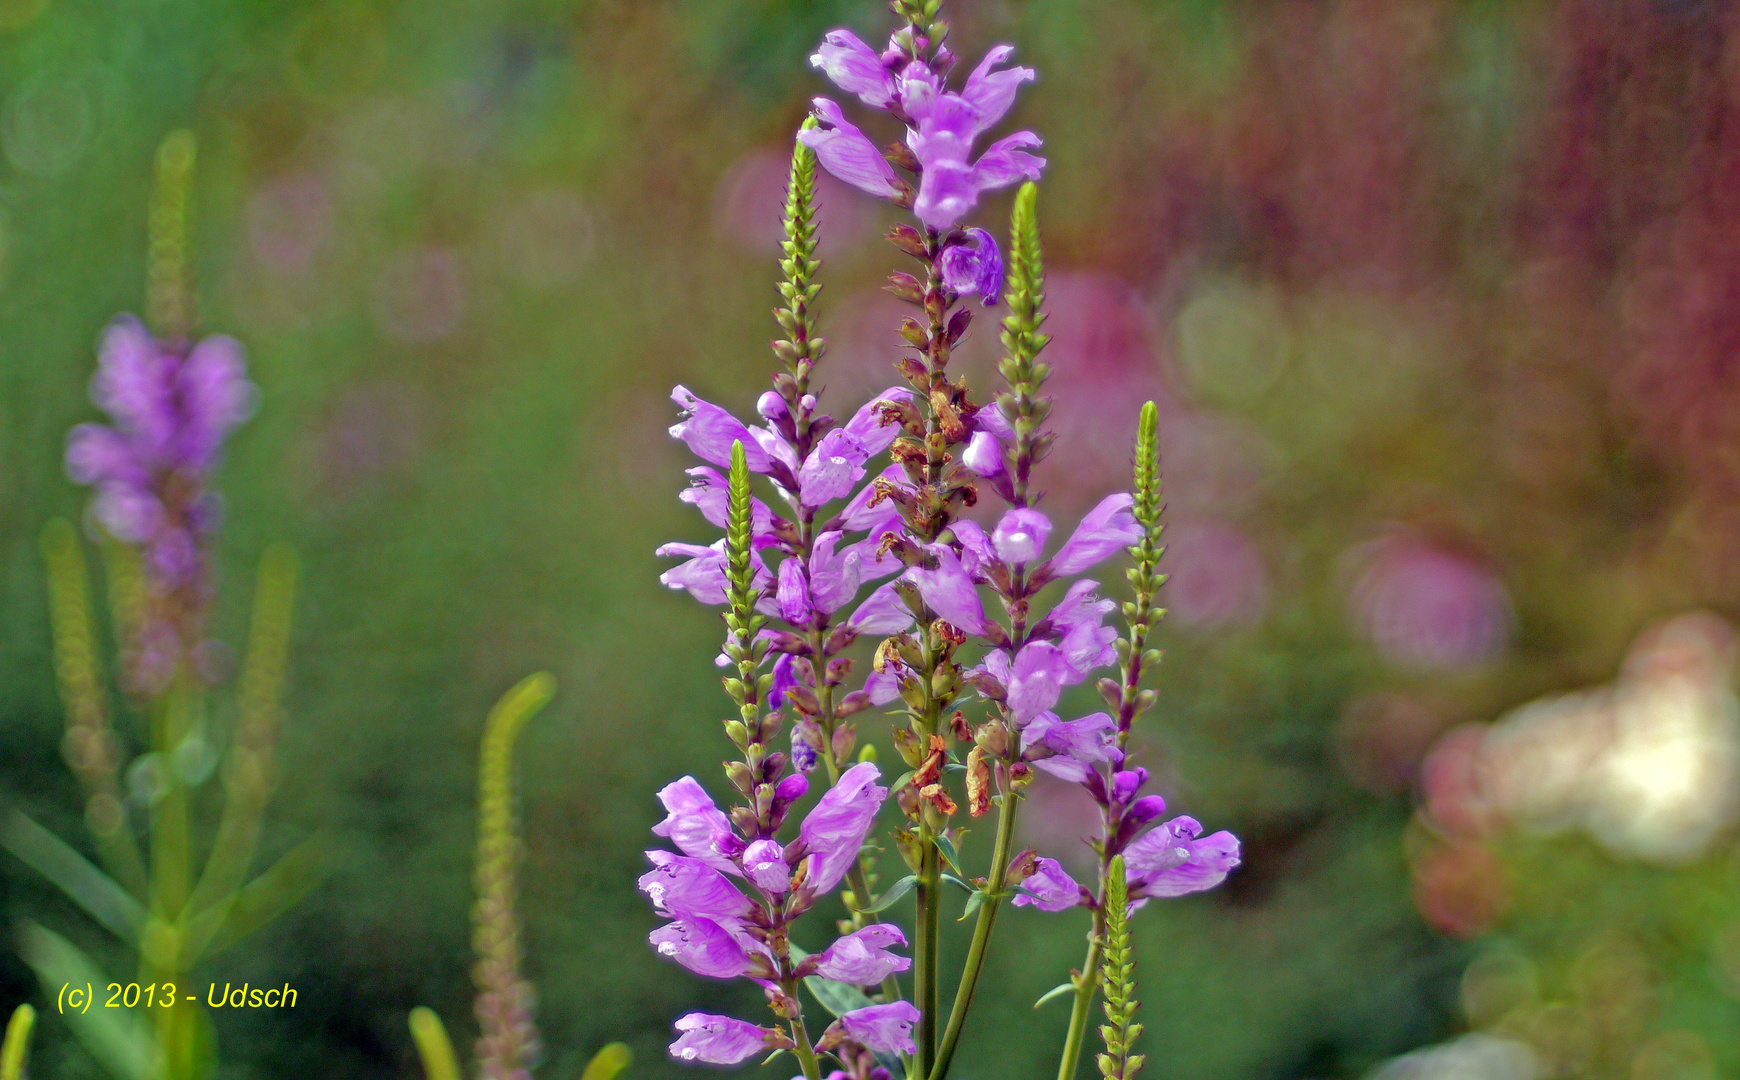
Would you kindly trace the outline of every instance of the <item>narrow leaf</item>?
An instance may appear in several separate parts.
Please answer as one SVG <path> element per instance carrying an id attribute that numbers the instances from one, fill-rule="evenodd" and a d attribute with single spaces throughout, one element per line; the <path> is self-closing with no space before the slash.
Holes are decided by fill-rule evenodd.
<path id="1" fill-rule="evenodd" d="M 64 1008 L 64 1014 L 76 1037 L 108 1071 L 123 1080 L 150 1080 L 156 1055 L 155 1038 L 136 1010 L 103 1007 L 101 1000 L 84 1009 Z M 18 952 L 39 976 L 46 994 L 59 1000 L 63 987 L 74 987 L 100 994 L 110 981 L 82 951 L 62 937 L 34 923 L 24 920 L 18 927 Z"/>
<path id="2" fill-rule="evenodd" d="M 191 944 L 190 955 L 202 958 L 220 953 L 292 907 L 325 878 L 330 866 L 329 839 L 323 834 L 317 834 L 293 848 L 276 863 L 228 898 L 197 914 L 189 922 L 187 934 Z"/>
<path id="3" fill-rule="evenodd" d="M 600 1049 L 593 1057 L 584 1070 L 581 1080 L 613 1080 L 633 1063 L 633 1053 L 625 1043 L 613 1042 Z"/>
<path id="4" fill-rule="evenodd" d="M 1069 993 L 1073 992 L 1076 988 L 1072 982 L 1065 982 L 1053 988 L 1037 999 L 1033 1006 L 1036 1010 L 1050 1001 Z"/>
<path id="5" fill-rule="evenodd" d="M 948 836 L 939 833 L 934 839 L 940 852 L 948 862 L 952 866 L 960 873 L 965 873 L 961 866 L 959 855 L 953 842 Z"/>
<path id="6" fill-rule="evenodd" d="M 28 1003 L 18 1005 L 7 1025 L 3 1045 L 0 1045 L 0 1080 L 22 1080 L 29 1042 L 35 1019 L 35 1011 Z"/>
<path id="7" fill-rule="evenodd" d="M 100 924 L 128 944 L 136 944 L 146 917 L 145 909 L 133 896 L 57 836 L 15 810 L 0 829 L 0 844 L 57 886 L 82 907 Z"/>
<path id="8" fill-rule="evenodd" d="M 896 882 L 870 905 L 856 909 L 861 913 L 869 914 L 883 911 L 901 898 L 917 884 L 917 876 L 909 875 Z"/>

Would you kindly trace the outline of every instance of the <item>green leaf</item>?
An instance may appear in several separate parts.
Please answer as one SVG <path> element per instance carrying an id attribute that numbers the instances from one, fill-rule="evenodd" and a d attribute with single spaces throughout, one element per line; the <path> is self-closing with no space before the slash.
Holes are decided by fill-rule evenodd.
<path id="1" fill-rule="evenodd" d="M 108 1071 L 123 1080 L 151 1080 L 156 1055 L 156 1041 L 146 1023 L 134 1009 L 104 1007 L 100 999 L 83 1010 L 64 1009 L 65 1016 L 76 1037 Z M 47 996 L 61 1001 L 62 988 L 72 986 L 100 995 L 110 981 L 82 951 L 65 939 L 33 922 L 23 921 L 18 926 L 19 953 L 36 972 Z"/>
<path id="2" fill-rule="evenodd" d="M 327 875 L 330 861 L 327 836 L 318 833 L 293 848 L 276 863 L 229 897 L 196 914 L 189 921 L 187 933 L 190 957 L 207 957 L 220 953 L 295 905 Z"/>
<path id="3" fill-rule="evenodd" d="M 965 873 L 960 864 L 960 858 L 953 842 L 945 834 L 939 834 L 934 838 L 939 851 L 948 862 L 952 866 L 960 873 Z"/>
<path id="4" fill-rule="evenodd" d="M 133 896 L 57 836 L 15 810 L 0 830 L 0 844 L 56 885 L 104 927 L 128 944 L 136 945 L 146 917 L 145 909 Z"/>
<path id="5" fill-rule="evenodd" d="M 964 921 L 972 915 L 980 906 L 986 896 L 985 892 L 976 890 L 969 897 L 962 914 L 957 921 Z"/>
<path id="6" fill-rule="evenodd" d="M 953 884 L 969 894 L 978 892 L 974 887 L 956 876 L 944 873 L 940 875 L 941 880 Z"/>
<path id="7" fill-rule="evenodd" d="M 1070 982 L 1065 982 L 1049 990 L 1035 1002 L 1033 1008 L 1037 1010 L 1051 1000 L 1072 992 L 1077 988 Z"/>
<path id="8" fill-rule="evenodd" d="M 883 911 L 901 898 L 917 884 L 917 876 L 909 875 L 896 882 L 870 905 L 857 909 L 861 913 L 869 914 Z"/>
<path id="9" fill-rule="evenodd" d="M 818 976 L 805 977 L 804 983 L 820 1004 L 836 1017 L 851 1011 L 872 1005 L 871 1000 L 856 987 Z"/>

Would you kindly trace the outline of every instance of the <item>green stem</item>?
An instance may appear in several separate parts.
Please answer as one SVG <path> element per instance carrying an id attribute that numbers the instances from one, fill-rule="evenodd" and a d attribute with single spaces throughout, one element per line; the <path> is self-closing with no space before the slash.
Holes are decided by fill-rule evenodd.
<path id="1" fill-rule="evenodd" d="M 933 838 L 925 842 L 921 854 L 921 866 L 916 889 L 918 912 L 915 937 L 914 996 L 921 1014 L 914 1065 L 914 1077 L 929 1077 L 933 1051 L 936 1045 L 939 994 L 938 989 L 940 915 L 940 854 Z"/>
<path id="2" fill-rule="evenodd" d="M 1076 991 L 1070 1023 L 1058 1072 L 1058 1080 L 1074 1080 L 1078 1066 L 1093 1000 L 1097 991 L 1104 927 L 1103 912 L 1096 910 L 1088 949 L 1080 975 L 1076 981 Z"/>
<path id="3" fill-rule="evenodd" d="M 791 1025 L 795 1044 L 794 1053 L 799 1059 L 806 1080 L 821 1080 L 821 1072 L 820 1063 L 811 1043 L 801 1016 L 792 1018 Z M 795 979 L 786 986 L 786 993 L 795 1000 L 796 992 L 796 984 Z"/>
<path id="4" fill-rule="evenodd" d="M 943 1080 L 947 1073 L 976 989 L 1007 878 L 1008 859 L 1018 798 L 1012 790 L 1003 793 L 990 874 L 949 1020 L 937 1052 L 935 1062 L 929 1074 L 929 1080 Z"/>

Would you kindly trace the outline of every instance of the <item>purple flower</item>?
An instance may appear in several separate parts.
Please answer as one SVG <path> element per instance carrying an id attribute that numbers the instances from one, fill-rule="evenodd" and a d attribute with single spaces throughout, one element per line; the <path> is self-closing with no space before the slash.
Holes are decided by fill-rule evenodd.
<path id="1" fill-rule="evenodd" d="M 845 119 L 837 104 L 827 98 L 815 98 L 814 111 L 822 126 L 799 131 L 797 139 L 815 152 L 819 163 L 837 178 L 873 195 L 892 198 L 901 194 L 902 188 L 893 170 L 873 143 L 857 128 Z"/>
<path id="2" fill-rule="evenodd" d="M 932 544 L 925 549 L 937 560 L 938 566 L 932 570 L 914 566 L 907 571 L 907 577 L 917 586 L 927 605 L 942 618 L 960 629 L 973 634 L 983 633 L 985 624 L 983 609 L 973 578 L 964 570 L 959 556 L 944 544 Z"/>
<path id="3" fill-rule="evenodd" d="M 910 403 L 914 395 L 910 389 L 895 387 L 885 391 L 859 409 L 842 429 L 855 437 L 867 450 L 867 455 L 873 455 L 886 450 L 900 432 L 900 424 L 883 422 L 881 408 L 884 403 Z M 904 476 L 904 471 L 897 471 L 896 475 Z"/>
<path id="4" fill-rule="evenodd" d="M 773 896 L 782 895 L 790 889 L 791 868 L 785 860 L 783 848 L 775 840 L 763 838 L 750 843 L 742 855 L 743 870 L 746 877 L 766 893 Z"/>
<path id="5" fill-rule="evenodd" d="M 1007 688 L 1006 701 L 1014 723 L 1019 727 L 1032 718 L 1054 706 L 1060 696 L 1062 687 L 1074 681 L 1065 654 L 1056 646 L 1046 641 L 1031 641 L 1022 647 L 1005 674 L 998 676 Z M 987 656 L 987 666 L 991 667 L 991 656 Z M 994 666 L 992 674 L 998 674 Z"/>
<path id="6" fill-rule="evenodd" d="M 1219 884 L 1240 862 L 1240 843 L 1230 832 L 1222 831 L 1200 839 L 1201 825 L 1193 818 L 1180 816 L 1153 829 L 1130 844 L 1124 853 L 1131 898 L 1173 897 L 1206 890 Z"/>
<path id="7" fill-rule="evenodd" d="M 843 91 L 856 95 L 863 103 L 875 108 L 886 108 L 895 98 L 896 86 L 893 74 L 876 52 L 848 29 L 837 29 L 828 33 L 810 60 L 812 66 L 820 70 Z"/>
<path id="8" fill-rule="evenodd" d="M 671 840 L 684 854 L 726 873 L 738 876 L 740 871 L 730 857 L 720 849 L 720 839 L 732 837 L 730 822 L 696 780 L 690 776 L 686 776 L 662 788 L 656 795 L 667 810 L 667 817 L 652 828 L 654 834 Z"/>
<path id="9" fill-rule="evenodd" d="M 789 654 L 782 653 L 774 662 L 772 670 L 773 679 L 769 689 L 769 702 L 775 709 L 783 707 L 786 691 L 799 684 L 794 669 L 794 658 Z"/>
<path id="10" fill-rule="evenodd" d="M 754 965 L 742 942 L 726 927 L 704 917 L 694 917 L 675 921 L 652 931 L 647 938 L 659 954 L 671 958 L 694 973 L 705 977 L 726 979 L 740 977 L 750 973 Z"/>
<path id="11" fill-rule="evenodd" d="M 1031 68 L 1016 68 L 994 73 L 989 69 L 1003 62 L 1013 50 L 1007 45 L 992 49 L 969 78 L 961 94 L 947 93 L 921 63 L 915 61 L 903 72 L 900 85 L 902 106 L 916 124 L 906 139 L 922 169 L 921 187 L 912 209 L 929 226 L 943 230 L 955 224 L 976 203 L 980 193 L 1006 186 L 1022 178 L 1037 179 L 1045 160 L 1024 151 L 1041 143 L 1032 132 L 1018 132 L 992 144 L 976 162 L 969 162 L 972 145 L 979 135 L 999 121 L 1012 104 L 1017 86 L 1033 77 Z"/>
<path id="12" fill-rule="evenodd" d="M 977 294 L 984 306 L 994 306 L 999 302 L 1003 278 L 1003 264 L 999 250 L 992 235 L 981 227 L 967 230 L 966 239 L 945 249 L 940 260 L 945 288 L 959 295 Z"/>
<path id="13" fill-rule="evenodd" d="M 881 774 L 874 763 L 863 762 L 847 770 L 836 785 L 826 792 L 806 817 L 799 830 L 799 839 L 809 854 L 809 872 L 805 887 L 819 895 L 829 892 L 838 884 L 857 857 L 873 820 L 889 790 L 875 783 Z"/>
<path id="14" fill-rule="evenodd" d="M 851 493 L 853 487 L 865 474 L 864 462 L 875 452 L 848 429 L 839 428 L 829 432 L 817 443 L 803 463 L 798 474 L 801 501 L 804 506 L 814 508 Z"/>
<path id="15" fill-rule="evenodd" d="M 708 522 L 723 530 L 728 524 L 728 484 L 726 478 L 713 468 L 702 466 L 686 470 L 692 485 L 679 494 L 679 500 L 698 508 Z M 751 498 L 752 533 L 755 547 L 763 548 L 777 542 L 772 533 L 772 512 L 760 499 Z"/>
<path id="16" fill-rule="evenodd" d="M 982 428 L 973 434 L 961 457 L 962 464 L 970 471 L 981 477 L 989 479 L 1002 474 L 1005 470 L 1002 444 L 994 434 Z M 988 411 L 995 411 L 995 406 L 989 406 Z"/>
<path id="17" fill-rule="evenodd" d="M 891 516 L 891 507 L 887 501 L 871 507 L 870 502 L 875 493 L 875 480 L 861 488 L 847 504 L 841 513 L 842 526 L 849 531 L 857 531 L 871 528 L 885 523 Z M 890 465 L 875 479 L 886 481 L 900 487 L 910 489 L 902 466 Z"/>
<path id="18" fill-rule="evenodd" d="M 892 582 L 874 590 L 848 619 L 848 625 L 862 634 L 887 635 L 901 632 L 913 626 L 914 616 L 896 590 Z"/>
<path id="19" fill-rule="evenodd" d="M 1121 763 L 1123 756 L 1116 746 L 1117 725 L 1111 716 L 1103 712 L 1067 722 L 1061 721 L 1054 714 L 1047 712 L 1035 717 L 1021 732 L 1024 747 L 1071 759 L 1084 764 Z M 1042 758 L 1041 764 L 1056 758 Z"/>
<path id="20" fill-rule="evenodd" d="M 820 762 L 820 753 L 823 735 L 818 724 L 813 719 L 803 718 L 793 725 L 790 734 L 791 762 L 800 775 L 813 772 Z M 781 702 L 775 701 L 774 708 L 781 708 Z M 789 662 L 791 658 L 787 654 L 781 660 Z M 776 674 L 779 667 L 776 662 Z"/>
<path id="21" fill-rule="evenodd" d="M 788 557 L 780 564 L 776 597 L 781 617 L 792 624 L 803 624 L 809 621 L 813 613 L 803 566 L 797 557 Z"/>
<path id="22" fill-rule="evenodd" d="M 1048 912 L 1059 912 L 1082 902 L 1082 889 L 1062 868 L 1056 860 L 1049 858 L 1039 858 L 1034 874 L 1021 884 L 1020 890 L 1011 902 L 1017 906 L 1033 906 Z"/>
<path id="23" fill-rule="evenodd" d="M 1103 617 L 1116 607 L 1114 600 L 1095 598 L 1096 581 L 1084 579 L 1075 583 L 1049 615 L 1053 632 L 1062 635 L 1059 645 L 1073 676 L 1068 682 L 1082 681 L 1095 668 L 1115 662 L 1116 654 L 1112 644 L 1119 636 L 1115 628 L 1102 625 Z"/>
<path id="24" fill-rule="evenodd" d="M 817 611 L 830 615 L 856 597 L 861 581 L 861 557 L 859 546 L 850 546 L 842 551 L 836 550 L 844 535 L 839 532 L 827 532 L 815 539 L 809 565 L 809 589 L 811 602 Z"/>
<path id="25" fill-rule="evenodd" d="M 218 498 L 205 489 L 205 480 L 215 465 L 224 438 L 253 412 L 256 389 L 247 381 L 242 348 L 233 338 L 212 336 L 188 350 L 159 344 L 136 318 L 121 316 L 106 330 L 89 393 L 94 403 L 110 416 L 114 427 L 83 423 L 69 434 L 64 462 L 71 480 L 95 488 L 90 516 L 120 541 L 141 546 L 152 585 L 163 591 L 198 586 L 202 579 L 204 545 L 218 523 Z"/>
<path id="26" fill-rule="evenodd" d="M 768 473 L 771 467 L 770 458 L 761 444 L 744 425 L 724 409 L 698 398 L 685 387 L 677 385 L 670 396 L 685 412 L 684 420 L 669 429 L 671 435 L 682 441 L 700 458 L 714 465 L 729 468 L 733 442 L 743 443 L 748 468 L 754 473 Z"/>
<path id="27" fill-rule="evenodd" d="M 910 1032 L 920 1018 L 919 1010 L 909 1002 L 901 1001 L 871 1006 L 844 1013 L 836 1023 L 846 1037 L 866 1049 L 888 1053 L 913 1053 L 917 1049 Z"/>
<path id="28" fill-rule="evenodd" d="M 1034 562 L 1043 549 L 1052 527 L 1048 518 L 1039 511 L 1028 508 L 1014 508 L 1005 513 L 992 534 L 992 542 L 997 554 L 1003 561 L 1012 565 Z"/>
<path id="29" fill-rule="evenodd" d="M 1082 572 L 1109 556 L 1140 541 L 1144 531 L 1131 514 L 1132 498 L 1128 493 L 1119 493 L 1106 497 L 1087 514 L 1069 539 L 1050 561 L 1049 566 L 1054 575 L 1063 576 Z"/>
<path id="30" fill-rule="evenodd" d="M 688 591 L 696 600 L 709 605 L 726 604 L 728 583 L 727 573 L 726 540 L 722 538 L 709 547 L 679 542 L 668 543 L 656 549 L 655 554 L 662 557 L 687 556 L 687 561 L 661 574 L 659 581 L 671 589 Z M 756 608 L 770 614 L 778 611 L 773 597 L 766 595 L 766 587 L 773 579 L 757 555 L 753 557 L 753 586 L 764 593 Z"/>
<path id="31" fill-rule="evenodd" d="M 661 850 L 645 852 L 656 868 L 641 876 L 637 885 L 650 899 L 659 915 L 672 919 L 705 918 L 721 925 L 737 925 L 753 911 L 753 902 L 735 887 L 713 864 L 701 859 L 680 856 Z"/>
<path id="32" fill-rule="evenodd" d="M 816 973 L 822 977 L 856 986 L 874 985 L 882 982 L 887 976 L 908 970 L 912 960 L 887 951 L 890 945 L 906 946 L 907 942 L 899 928 L 891 924 L 878 922 L 837 940 L 819 955 Z"/>
<path id="33" fill-rule="evenodd" d="M 727 1065 L 738 1063 L 777 1045 L 780 1040 L 777 1032 L 747 1022 L 724 1016 L 697 1012 L 685 1015 L 674 1023 L 674 1029 L 681 1034 L 670 1046 L 669 1053 L 675 1059 Z"/>

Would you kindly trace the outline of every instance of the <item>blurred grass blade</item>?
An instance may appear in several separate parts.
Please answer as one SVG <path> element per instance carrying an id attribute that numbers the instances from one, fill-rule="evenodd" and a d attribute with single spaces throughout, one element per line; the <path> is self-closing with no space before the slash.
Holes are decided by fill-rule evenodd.
<path id="1" fill-rule="evenodd" d="M 35 1010 L 28 1003 L 19 1005 L 12 1015 L 7 1025 L 3 1045 L 0 1045 L 0 1080 L 22 1080 L 29 1042 L 35 1019 Z"/>
<path id="2" fill-rule="evenodd" d="M 155 1038 L 136 1010 L 103 1007 L 100 1001 L 85 1010 L 66 1009 L 64 1014 L 76 1037 L 110 1073 L 124 1080 L 151 1080 L 157 1054 Z M 60 936 L 32 922 L 22 921 L 18 928 L 19 953 L 40 978 L 46 994 L 58 1000 L 61 989 L 68 986 L 88 988 L 99 995 L 110 982 L 78 948 Z"/>
<path id="3" fill-rule="evenodd" d="M 194 915 L 188 927 L 189 959 L 209 957 L 223 951 L 291 908 L 325 878 L 330 868 L 329 837 L 323 833 L 305 840 L 287 853 L 276 863 L 229 897 Z"/>
<path id="4" fill-rule="evenodd" d="M 631 1049 L 625 1044 L 620 1042 L 613 1042 L 600 1049 L 593 1057 L 584 1070 L 581 1080 L 614 1080 L 632 1064 L 633 1056 Z"/>
<path id="5" fill-rule="evenodd" d="M 424 1069 L 426 1080 L 463 1080 L 455 1053 L 442 1023 L 437 1014 L 427 1007 L 418 1006 L 409 1013 L 409 1027 Z"/>
<path id="6" fill-rule="evenodd" d="M 0 845 L 55 884 L 99 923 L 127 943 L 136 945 L 146 916 L 145 909 L 132 895 L 53 833 L 37 824 L 19 811 L 13 811 L 0 829 Z"/>

